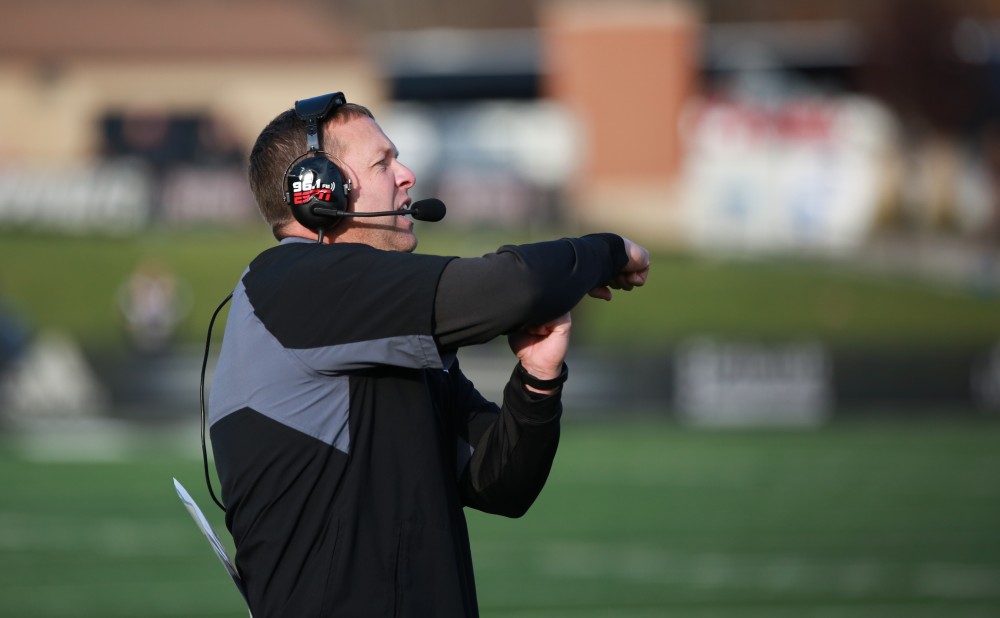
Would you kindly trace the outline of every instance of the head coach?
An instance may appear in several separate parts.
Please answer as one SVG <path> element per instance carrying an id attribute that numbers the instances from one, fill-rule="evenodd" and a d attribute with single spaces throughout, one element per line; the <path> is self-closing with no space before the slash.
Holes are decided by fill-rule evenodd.
<path id="1" fill-rule="evenodd" d="M 477 259 L 414 254 L 417 243 L 411 218 L 440 220 L 445 206 L 436 200 L 413 203 L 407 193 L 417 180 L 368 110 L 334 93 L 300 101 L 266 125 L 250 153 L 249 180 L 259 208 L 279 242 L 253 259 L 236 284 L 209 400 L 210 436 L 239 568 L 254 618 L 339 616 L 462 617 L 479 615 L 464 506 L 514 518 L 526 512 L 545 483 L 557 448 L 571 309 L 587 295 L 611 300 L 611 289 L 629 290 L 646 282 L 650 254 L 638 244 L 608 233 L 501 248 Z M 456 351 L 504 335 L 517 358 L 500 406 L 485 399 L 461 370 Z"/>

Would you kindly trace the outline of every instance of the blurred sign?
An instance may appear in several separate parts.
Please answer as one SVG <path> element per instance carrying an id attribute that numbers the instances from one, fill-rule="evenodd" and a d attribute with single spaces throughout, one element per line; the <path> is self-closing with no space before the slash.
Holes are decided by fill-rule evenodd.
<path id="1" fill-rule="evenodd" d="M 69 420 L 96 417 L 109 409 L 109 396 L 76 342 L 63 334 L 55 332 L 43 332 L 32 344 L 0 377 L 0 418 L 27 423 L 49 423 L 59 420 Z"/>
<path id="2" fill-rule="evenodd" d="M 1000 410 L 1000 343 L 997 343 L 986 357 L 972 368 L 971 385 L 975 398 L 981 406 L 989 409 Z"/>
<path id="3" fill-rule="evenodd" d="M 768 345 L 747 343 L 724 343 L 707 340 L 697 340 L 680 347 L 676 355 L 675 384 L 675 405 L 681 417 L 694 424 L 737 426 L 760 425 L 783 425 L 808 426 L 817 425 L 824 421 L 831 406 L 831 364 L 825 349 L 818 344 L 806 342 Z"/>
<path id="4" fill-rule="evenodd" d="M 686 124 L 687 150 L 684 180 L 691 243 L 704 248 L 757 252 L 796 251 L 844 253 L 858 246 L 874 225 L 884 171 L 883 159 L 891 145 L 891 119 L 875 102 L 856 98 L 813 99 L 765 101 L 704 99 L 690 108 Z"/>
<path id="5" fill-rule="evenodd" d="M 161 219 L 166 222 L 209 222 L 230 223 L 260 220 L 259 212 L 249 187 L 246 172 L 241 168 L 201 168 L 183 165 L 170 170 L 163 179 L 160 209 Z"/>
<path id="6" fill-rule="evenodd" d="M 125 164 L 107 164 L 87 166 L 51 165 L 0 169 L 0 225 L 63 232 L 83 232 L 95 230 L 113 233 L 128 233 L 141 229 L 149 219 L 151 201 L 155 188 L 147 172 L 141 167 Z"/>
<path id="7" fill-rule="evenodd" d="M 243 169 L 224 166 L 202 168 L 186 165 L 169 166 L 157 174 L 145 165 L 120 161 L 100 165 L 39 167 L 0 170 L 0 226 L 59 232 L 128 234 L 140 231 L 153 222 L 186 223 L 259 221 L 259 215 Z"/>

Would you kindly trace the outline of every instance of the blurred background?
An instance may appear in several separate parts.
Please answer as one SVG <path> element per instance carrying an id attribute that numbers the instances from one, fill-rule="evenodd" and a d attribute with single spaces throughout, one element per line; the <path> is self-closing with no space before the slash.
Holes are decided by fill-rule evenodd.
<path id="1" fill-rule="evenodd" d="M 253 256 L 273 243 L 246 187 L 245 158 L 261 127 L 296 100 L 337 90 L 370 107 L 419 179 L 413 197 L 440 197 L 450 209 L 443 223 L 418 225 L 421 252 L 480 256 L 503 244 L 614 230 L 653 250 L 650 284 L 607 304 L 584 301 L 575 313 L 563 441 L 548 487 L 527 517 L 513 522 L 469 513 L 483 616 L 1000 616 L 1000 4 L 991 0 L 651 0 L 643 1 L 247 0 L 0 0 L 0 392 L 0 616 L 245 616 L 239 597 L 173 493 L 169 477 L 177 476 L 207 509 L 198 435 L 199 378 L 210 317 Z M 497 398 L 513 363 L 503 341 L 465 350 L 462 362 L 484 393 Z M 218 324 L 206 358 L 209 377 L 222 334 Z M 206 512 L 227 543 L 222 513 Z"/>

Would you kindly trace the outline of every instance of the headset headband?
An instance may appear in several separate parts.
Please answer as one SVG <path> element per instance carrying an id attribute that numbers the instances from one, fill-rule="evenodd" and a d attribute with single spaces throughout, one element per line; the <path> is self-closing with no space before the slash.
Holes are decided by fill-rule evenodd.
<path id="1" fill-rule="evenodd" d="M 301 100 L 295 101 L 295 111 L 297 116 L 306 123 L 307 146 L 309 151 L 320 151 L 319 136 L 319 121 L 326 117 L 335 108 L 345 104 L 346 100 L 342 92 L 335 92 Z"/>

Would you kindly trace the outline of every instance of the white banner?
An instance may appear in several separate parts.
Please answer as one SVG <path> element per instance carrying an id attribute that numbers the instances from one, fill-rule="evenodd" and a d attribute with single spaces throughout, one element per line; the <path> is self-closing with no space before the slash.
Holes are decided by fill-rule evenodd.
<path id="1" fill-rule="evenodd" d="M 825 349 L 819 344 L 810 342 L 777 344 L 725 343 L 708 340 L 696 340 L 681 346 L 676 357 L 675 404 L 682 418 L 694 424 L 720 426 L 778 425 L 813 426 L 825 420 L 831 407 L 831 362 Z"/>
<path id="2" fill-rule="evenodd" d="M 20 227 L 63 232 L 78 232 L 99 231 L 107 233 L 128 233 L 141 229 L 148 222 L 154 187 L 148 173 L 141 167 L 124 164 L 95 164 L 78 166 L 56 165 L 0 169 L 0 226 Z"/>
<path id="3" fill-rule="evenodd" d="M 694 246 L 706 249 L 768 253 L 790 251 L 843 254 L 859 246 L 875 225 L 886 159 L 893 142 L 891 117 L 876 103 L 862 98 L 784 100 L 768 104 L 737 100 L 703 100 L 690 108 L 685 128 L 687 154 L 683 178 L 688 236 Z"/>

